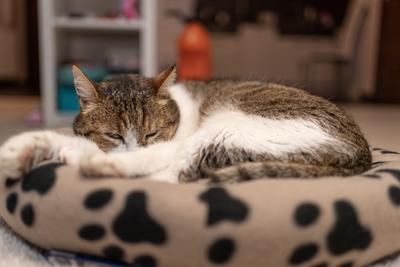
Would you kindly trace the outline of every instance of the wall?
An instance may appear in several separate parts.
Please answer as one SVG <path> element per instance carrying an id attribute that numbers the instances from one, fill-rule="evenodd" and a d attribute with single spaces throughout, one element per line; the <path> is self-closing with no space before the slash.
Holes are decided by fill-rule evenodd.
<path id="1" fill-rule="evenodd" d="M 310 59 L 319 54 L 330 54 L 341 53 L 341 42 L 340 35 L 336 38 L 290 37 L 282 37 L 275 30 L 273 18 L 268 17 L 266 25 L 242 25 L 237 35 L 221 34 L 213 34 L 213 67 L 214 75 L 218 77 L 244 77 L 259 78 L 283 82 L 301 86 L 307 86 L 305 68 Z M 377 52 L 380 21 L 380 0 L 356 0 L 357 5 L 371 5 L 372 7 L 366 27 L 364 43 L 360 48 L 360 60 L 357 64 L 357 78 L 350 94 L 353 99 L 357 99 L 364 95 L 370 95 L 374 93 L 375 83 L 376 53 Z M 176 62 L 176 41 L 182 30 L 182 25 L 173 18 L 166 17 L 165 12 L 170 8 L 178 8 L 190 14 L 193 9 L 194 0 L 161 0 L 159 4 L 159 65 L 161 69 Z"/>
<path id="2" fill-rule="evenodd" d="M 158 63 L 160 70 L 172 65 L 176 63 L 177 55 L 177 42 L 179 35 L 183 29 L 183 24 L 175 18 L 167 16 L 166 13 L 171 9 L 178 9 L 182 11 L 186 14 L 192 14 L 192 10 L 194 10 L 194 0 L 159 0 L 158 3 Z"/>

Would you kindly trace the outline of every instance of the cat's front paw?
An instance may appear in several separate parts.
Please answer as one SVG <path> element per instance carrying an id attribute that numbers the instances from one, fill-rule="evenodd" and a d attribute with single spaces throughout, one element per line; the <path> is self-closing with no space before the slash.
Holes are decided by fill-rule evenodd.
<path id="1" fill-rule="evenodd" d="M 0 172 L 5 177 L 9 177 L 18 178 L 27 173 L 33 167 L 41 161 L 47 158 L 50 153 L 50 148 L 44 137 L 42 132 L 31 132 L 29 133 L 24 133 L 11 138 L 0 147 Z"/>
<path id="2" fill-rule="evenodd" d="M 80 166 L 80 170 L 83 175 L 90 177 L 127 177 L 128 173 L 123 163 L 119 160 L 118 156 L 114 155 L 109 155 L 102 153 L 95 153 L 93 154 L 84 155 L 81 159 Z"/>

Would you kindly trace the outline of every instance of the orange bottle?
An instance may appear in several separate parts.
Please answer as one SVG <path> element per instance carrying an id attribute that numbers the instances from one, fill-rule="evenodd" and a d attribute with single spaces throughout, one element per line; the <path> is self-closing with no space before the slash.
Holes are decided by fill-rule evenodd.
<path id="1" fill-rule="evenodd" d="M 211 73 L 211 40 L 210 35 L 206 28 L 200 23 L 195 21 L 191 21 L 187 23 L 185 28 L 178 41 L 179 54 L 178 65 L 178 76 L 180 80 L 206 80 L 210 79 Z"/>

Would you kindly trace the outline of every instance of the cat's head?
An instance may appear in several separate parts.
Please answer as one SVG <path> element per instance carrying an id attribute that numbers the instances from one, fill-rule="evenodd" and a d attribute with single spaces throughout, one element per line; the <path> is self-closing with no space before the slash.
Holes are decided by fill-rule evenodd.
<path id="1" fill-rule="evenodd" d="M 138 75 L 120 75 L 99 83 L 92 82 L 78 67 L 73 66 L 73 71 L 75 87 L 80 100 L 80 112 L 73 125 L 75 134 L 83 136 L 93 141 L 104 151 L 124 151 L 139 146 L 143 146 L 157 142 L 170 140 L 176 132 L 180 119 L 177 105 L 170 97 L 167 90 L 176 80 L 176 68 L 172 67 L 153 78 L 148 78 Z"/>

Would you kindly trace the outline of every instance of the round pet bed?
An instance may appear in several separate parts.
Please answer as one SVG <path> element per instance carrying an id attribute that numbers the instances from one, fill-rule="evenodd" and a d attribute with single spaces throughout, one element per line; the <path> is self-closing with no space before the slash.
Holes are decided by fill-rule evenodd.
<path id="1" fill-rule="evenodd" d="M 316 179 L 266 179 L 239 184 L 210 187 L 198 184 L 185 184 L 175 185 L 138 179 L 98 179 L 81 177 L 76 167 L 53 163 L 42 164 L 21 179 L 0 177 L 0 215 L 18 235 L 41 248 L 75 252 L 104 257 L 145 267 L 156 266 L 179 267 L 210 266 L 321 266 L 364 266 L 400 251 L 400 154 L 376 148 L 373 152 L 374 168 L 362 175 L 345 178 L 332 177 Z"/>

